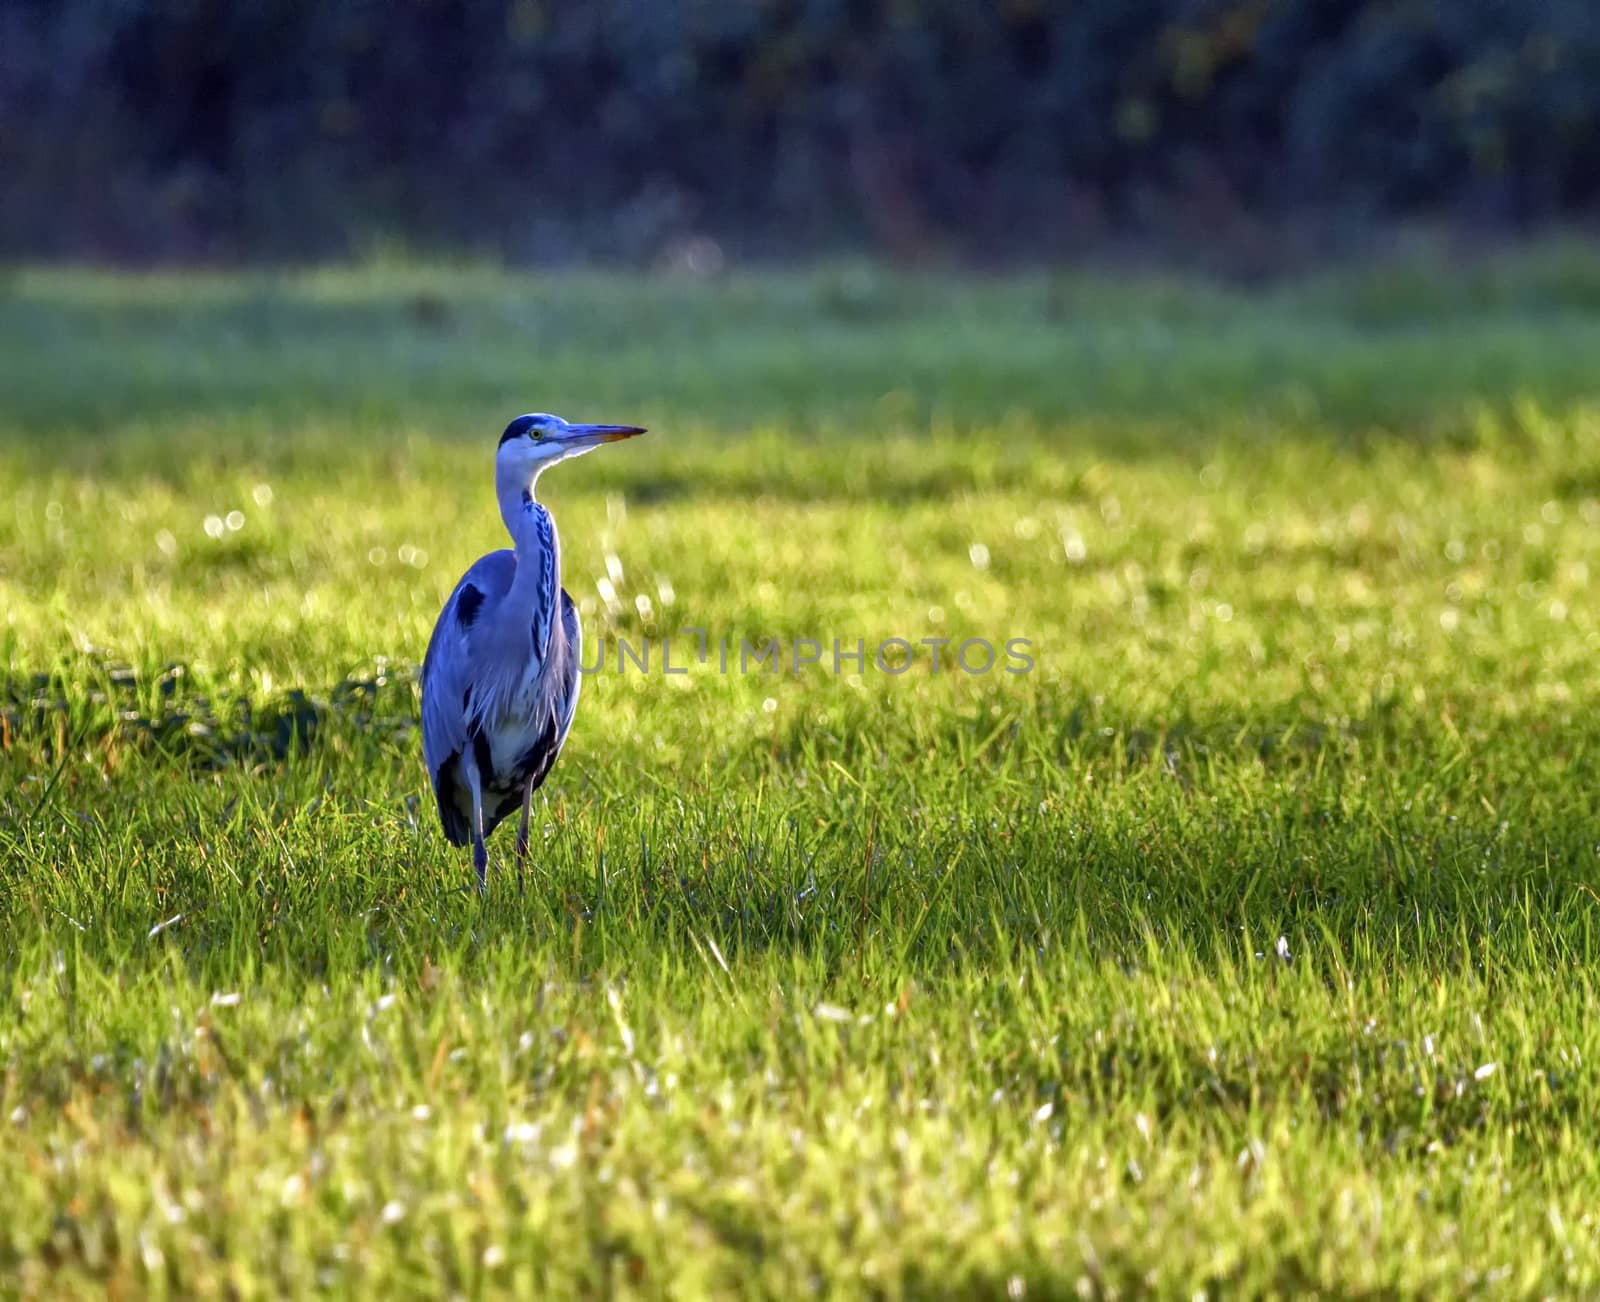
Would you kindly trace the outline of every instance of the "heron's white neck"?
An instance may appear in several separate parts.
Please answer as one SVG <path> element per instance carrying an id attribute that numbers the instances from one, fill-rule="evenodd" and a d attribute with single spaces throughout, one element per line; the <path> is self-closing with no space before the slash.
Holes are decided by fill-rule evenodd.
<path id="1" fill-rule="evenodd" d="M 503 522 L 520 554 L 524 544 L 523 539 L 533 513 L 528 508 L 536 502 L 534 495 L 540 468 L 534 468 L 530 474 L 529 467 L 512 465 L 502 462 L 496 466 L 496 489 L 499 507 Z"/>
<path id="2" fill-rule="evenodd" d="M 543 606 L 560 588 L 559 541 L 553 517 L 534 497 L 538 468 L 529 476 L 527 469 L 502 466 L 497 469 L 497 495 L 503 522 L 513 541 L 517 564 L 515 577 L 502 607 L 512 618 L 523 622 L 523 613 Z"/>

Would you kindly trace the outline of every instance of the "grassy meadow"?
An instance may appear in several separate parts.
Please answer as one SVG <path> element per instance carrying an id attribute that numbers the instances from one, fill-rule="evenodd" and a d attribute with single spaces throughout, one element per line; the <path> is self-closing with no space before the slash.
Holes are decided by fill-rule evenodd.
<path id="1" fill-rule="evenodd" d="M 1594 1296 L 1600 1273 L 1600 253 L 1558 245 L 1470 265 L 1425 258 L 1246 293 L 1158 276 L 1062 273 L 981 279 L 850 266 L 709 280 L 377 266 L 271 276 L 14 269 L 0 277 L 0 1273 L 3 1295 L 739 1296 Z M 496 436 L 524 410 L 651 426 L 544 478 L 589 645 L 612 639 L 610 671 L 589 675 L 568 750 L 534 805 L 534 870 L 519 897 L 502 829 L 485 900 L 438 828 L 420 756 L 416 673 L 438 606 L 472 559 L 505 543 L 491 491 Z M 831 640 L 1029 639 L 1030 673 L 833 667 Z M 823 641 L 823 663 L 775 672 L 697 663 L 690 628 L 733 640 Z M 615 642 L 673 635 L 674 674 L 615 671 Z"/>

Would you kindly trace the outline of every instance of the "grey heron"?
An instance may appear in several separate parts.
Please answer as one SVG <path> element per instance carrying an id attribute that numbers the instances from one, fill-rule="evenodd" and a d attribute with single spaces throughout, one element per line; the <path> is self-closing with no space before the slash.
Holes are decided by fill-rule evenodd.
<path id="1" fill-rule="evenodd" d="M 516 848 L 519 884 L 527 854 L 530 800 L 555 763 L 573 721 L 579 693 L 580 627 L 574 603 L 560 583 L 560 543 L 552 514 L 534 498 L 538 477 L 550 466 L 598 446 L 645 433 L 639 426 L 572 424 L 553 414 L 533 413 L 513 419 L 500 438 L 495 465 L 499 510 L 514 547 L 485 554 L 468 569 L 445 603 L 431 636 L 422 671 L 423 751 L 445 834 L 454 846 L 472 845 L 479 892 L 487 888 L 487 836 L 521 804 L 521 822 Z"/>

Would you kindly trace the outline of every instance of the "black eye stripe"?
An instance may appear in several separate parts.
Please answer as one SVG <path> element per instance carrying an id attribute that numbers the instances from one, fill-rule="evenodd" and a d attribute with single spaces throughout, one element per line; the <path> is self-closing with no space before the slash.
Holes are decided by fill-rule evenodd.
<path id="1" fill-rule="evenodd" d="M 532 427 L 538 423 L 536 416 L 524 415 L 513 420 L 506 428 L 499 441 L 502 446 L 510 440 L 526 434 Z M 542 437 L 541 433 L 536 433 L 534 437 Z"/>

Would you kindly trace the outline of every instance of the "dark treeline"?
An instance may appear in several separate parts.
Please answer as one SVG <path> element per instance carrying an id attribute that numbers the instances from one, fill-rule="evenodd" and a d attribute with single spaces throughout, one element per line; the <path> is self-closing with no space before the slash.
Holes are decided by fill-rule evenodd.
<path id="1" fill-rule="evenodd" d="M 766 258 L 865 246 L 904 256 L 936 251 L 981 257 L 1060 256 L 1126 238 L 1171 242 L 1295 225 L 1337 231 L 1420 217 L 1503 231 L 1600 212 L 1600 4 L 1593 0 L 447 0 L 0 0 L 0 255 L 148 258 L 326 257 L 382 246 L 478 251 L 514 259 L 714 257 L 717 247 Z"/>

